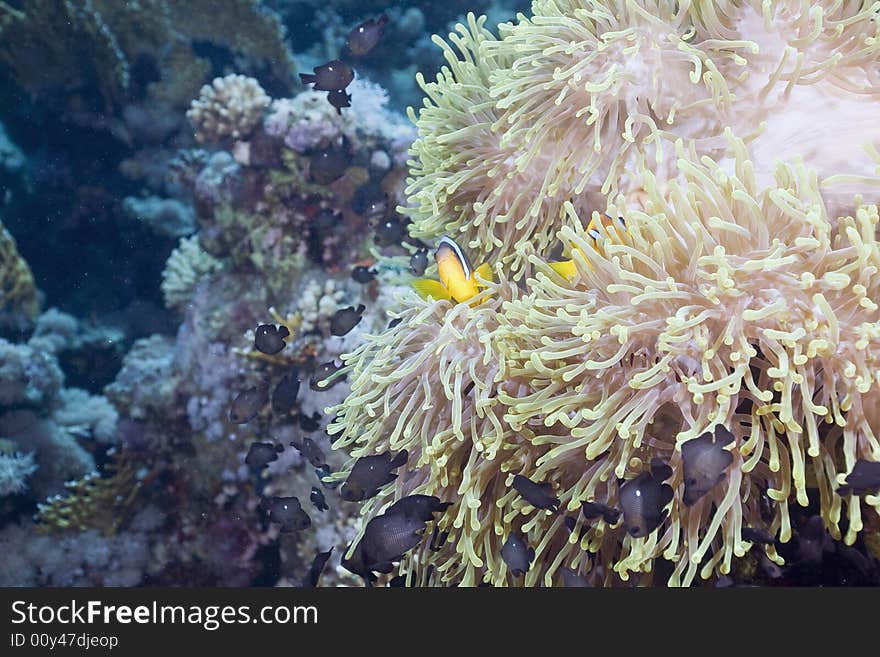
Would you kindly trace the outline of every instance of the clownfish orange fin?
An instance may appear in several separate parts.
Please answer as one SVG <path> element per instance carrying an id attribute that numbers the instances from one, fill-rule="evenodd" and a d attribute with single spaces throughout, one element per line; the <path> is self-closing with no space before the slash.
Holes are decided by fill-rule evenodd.
<path id="1" fill-rule="evenodd" d="M 431 279 L 423 278 L 419 278 L 412 281 L 412 285 L 416 292 L 424 299 L 432 298 L 436 300 L 452 300 L 451 296 L 441 282 Z"/>
<path id="2" fill-rule="evenodd" d="M 567 261 L 549 262 L 550 267 L 564 278 L 571 279 L 576 275 L 577 271 L 575 264 L 573 260 L 565 260 Z"/>

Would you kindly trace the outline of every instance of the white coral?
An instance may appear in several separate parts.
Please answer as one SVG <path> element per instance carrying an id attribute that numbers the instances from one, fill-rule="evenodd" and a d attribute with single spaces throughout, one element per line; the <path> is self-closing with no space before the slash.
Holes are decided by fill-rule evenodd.
<path id="1" fill-rule="evenodd" d="M 326 93 L 308 90 L 291 99 L 274 100 L 264 126 L 267 133 L 275 137 L 282 138 L 287 146 L 301 153 L 336 140 L 342 131 L 344 122 L 342 117 L 327 100 Z"/>
<path id="2" fill-rule="evenodd" d="M 173 250 L 167 261 L 163 271 L 161 287 L 166 307 L 181 311 L 188 305 L 199 282 L 206 276 L 221 268 L 221 262 L 202 249 L 199 244 L 198 235 L 187 238 L 181 239 L 177 248 Z"/>
<path id="3" fill-rule="evenodd" d="M 345 295 L 344 289 L 337 289 L 334 279 L 328 279 L 322 284 L 316 280 L 310 280 L 303 289 L 298 310 L 301 315 L 301 330 L 303 334 L 317 329 L 324 333 L 329 332 L 329 323 L 334 314 L 341 308 Z"/>
<path id="4" fill-rule="evenodd" d="M 56 424 L 66 429 L 71 435 L 81 438 L 91 438 L 103 444 L 111 444 L 117 441 L 116 429 L 118 418 L 118 414 L 115 408 L 104 395 L 91 395 L 87 391 L 77 388 L 64 388 L 59 393 L 59 398 L 61 405 L 53 411 L 52 418 Z"/>
<path id="5" fill-rule="evenodd" d="M 7 454 L 0 452 L 0 497 L 7 495 L 20 493 L 25 491 L 27 487 L 26 480 L 37 468 L 32 453 L 23 454 L 15 452 Z"/>
<path id="6" fill-rule="evenodd" d="M 195 129 L 195 138 L 200 142 L 218 141 L 225 137 L 237 139 L 247 136 L 262 119 L 263 113 L 271 100 L 255 78 L 235 74 L 215 78 L 211 84 L 202 86 L 199 98 L 195 99 L 187 113 L 187 117 Z"/>

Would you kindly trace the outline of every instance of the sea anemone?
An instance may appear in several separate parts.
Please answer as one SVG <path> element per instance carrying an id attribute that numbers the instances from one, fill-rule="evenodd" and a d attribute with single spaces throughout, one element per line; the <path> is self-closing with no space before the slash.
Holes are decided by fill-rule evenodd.
<path id="1" fill-rule="evenodd" d="M 730 571 L 733 559 L 754 548 L 781 564 L 772 542 L 756 548 L 746 529 L 767 532 L 784 544 L 791 537 L 790 498 L 804 506 L 816 500 L 831 535 L 852 545 L 862 528 L 862 513 L 880 513 L 880 497 L 834 492 L 857 460 L 880 461 L 876 411 L 880 381 L 880 319 L 878 315 L 880 248 L 877 205 L 855 199 L 849 216 L 829 216 L 815 174 L 802 163 L 778 164 L 773 186 L 759 186 L 745 144 L 726 131 L 733 171 L 677 142 L 675 177 L 661 182 L 644 162 L 637 173 L 644 193 L 636 203 L 619 195 L 606 212 L 625 219 L 628 237 L 597 250 L 572 202 L 564 205 L 567 220 L 559 235 L 575 259 L 575 276 L 563 279 L 542 257 L 527 256 L 535 272 L 522 292 L 508 282 L 487 289 L 488 302 L 475 307 L 404 297 L 403 321 L 345 358 L 353 387 L 330 431 L 341 435 L 335 446 L 354 446 L 353 456 L 407 448 L 412 470 L 364 508 L 372 516 L 387 502 L 418 491 L 455 503 L 438 523 L 451 534 L 443 548 L 428 550 L 427 540 L 400 565 L 416 582 L 518 584 L 499 554 L 505 539 L 517 531 L 537 552 L 524 584 L 558 584 L 562 567 L 596 583 L 613 584 L 644 572 L 640 584 L 650 580 L 658 557 L 674 563 L 668 583 L 682 585 Z M 670 497 L 657 509 L 660 522 L 643 533 L 630 531 L 620 489 L 647 476 L 649 463 L 658 458 L 671 466 Z M 699 496 L 687 495 L 682 447 L 720 426 L 732 434 L 719 479 Z M 551 484 L 564 513 L 537 510 L 510 487 L 515 474 Z M 624 507 L 624 521 L 588 520 L 578 512 L 585 501 Z"/>
<path id="2" fill-rule="evenodd" d="M 640 193 L 638 176 L 631 175 L 644 157 L 660 179 L 675 166 L 674 141 L 685 138 L 699 154 L 720 157 L 725 150 L 725 126 L 751 145 L 757 177 L 764 186 L 772 183 L 776 157 L 801 158 L 818 172 L 826 199 L 842 211 L 877 165 L 862 147 L 880 142 L 880 127 L 874 115 L 880 84 L 880 29 L 875 2 L 674 2 L 670 0 L 534 0 L 532 17 L 520 15 L 516 24 L 501 24 L 496 38 L 473 16 L 445 41 L 435 37 L 449 63 L 431 84 L 418 78 L 428 98 L 416 117 L 420 135 L 412 149 L 413 163 L 404 210 L 413 218 L 412 235 L 424 239 L 452 233 L 485 257 L 494 256 L 510 268 L 513 279 L 527 275 L 527 254 L 549 252 L 565 219 L 565 203 L 572 203 L 577 216 L 588 216 L 611 195 Z"/>
<path id="3" fill-rule="evenodd" d="M 484 523 L 486 512 L 482 503 L 501 493 L 505 477 L 498 465 L 507 459 L 513 437 L 503 420 L 504 406 L 498 402 L 496 382 L 505 360 L 493 338 L 499 325 L 501 305 L 517 293 L 516 286 L 502 280 L 473 299 L 480 305 L 453 304 L 449 301 L 426 301 L 410 291 L 403 301 L 398 324 L 379 335 L 367 336 L 367 341 L 352 354 L 344 355 L 346 366 L 338 375 L 350 374 L 352 390 L 342 405 L 333 408 L 337 415 L 327 432 L 338 436 L 333 448 L 349 447 L 353 458 L 383 451 L 408 449 L 411 474 L 364 505 L 364 514 L 375 514 L 381 505 L 393 497 L 418 492 L 459 500 L 448 513 L 449 525 L 461 530 L 457 548 L 463 556 L 457 577 L 466 583 L 475 583 L 493 527 Z"/>

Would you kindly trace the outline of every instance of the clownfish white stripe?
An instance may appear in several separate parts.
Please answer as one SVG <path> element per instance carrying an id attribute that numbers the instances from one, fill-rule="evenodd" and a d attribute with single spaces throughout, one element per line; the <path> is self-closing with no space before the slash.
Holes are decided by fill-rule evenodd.
<path id="1" fill-rule="evenodd" d="M 437 250 L 438 251 L 445 246 L 453 250 L 455 256 L 462 266 L 465 280 L 470 279 L 472 274 L 470 266 L 466 258 L 459 245 L 451 238 L 447 236 L 444 236 L 439 239 Z"/>

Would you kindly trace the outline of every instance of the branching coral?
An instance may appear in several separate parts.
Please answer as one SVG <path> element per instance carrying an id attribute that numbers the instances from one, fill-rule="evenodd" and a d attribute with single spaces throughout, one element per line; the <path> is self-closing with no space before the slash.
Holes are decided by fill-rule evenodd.
<path id="1" fill-rule="evenodd" d="M 254 127 L 262 121 L 263 112 L 271 100 L 256 80 L 243 75 L 232 74 L 221 78 L 215 78 L 211 85 L 203 85 L 199 98 L 195 99 L 187 113 L 187 117 L 194 126 L 196 139 L 201 142 L 221 140 L 226 137 L 237 139 L 247 136 Z"/>
<path id="2" fill-rule="evenodd" d="M 105 476 L 100 476 L 95 471 L 76 481 L 66 482 L 67 495 L 57 495 L 38 507 L 38 530 L 45 532 L 84 531 L 88 529 L 100 529 L 107 536 L 114 534 L 133 512 L 141 484 L 137 474 L 137 467 L 126 454 L 115 454 L 112 461 L 105 469 Z"/>
<path id="3" fill-rule="evenodd" d="M 630 175 L 645 156 L 659 177 L 673 164 L 675 139 L 690 139 L 699 153 L 717 157 L 724 152 L 723 128 L 729 126 L 744 140 L 756 139 L 756 167 L 762 184 L 773 182 L 772 157 L 802 157 L 824 177 L 836 174 L 870 175 L 876 163 L 862 154 L 862 145 L 880 142 L 874 108 L 880 89 L 878 24 L 873 3 L 721 2 L 673 2 L 669 0 L 535 0 L 532 18 L 520 15 L 517 23 L 500 25 L 500 38 L 493 37 L 473 15 L 446 42 L 435 36 L 449 63 L 432 83 L 418 79 L 428 97 L 418 115 L 419 138 L 412 148 L 414 164 L 407 191 L 413 236 L 432 238 L 445 233 L 460 234 L 471 248 L 499 256 L 517 278 L 526 272 L 526 247 L 540 254 L 550 250 L 569 201 L 579 215 L 588 215 L 609 194 L 638 192 L 638 178 Z M 822 188 L 843 206 L 865 185 L 859 177 L 833 189 Z"/>
<path id="4" fill-rule="evenodd" d="M 353 388 L 330 431 L 341 434 L 336 446 L 354 446 L 353 456 L 407 448 L 415 470 L 365 507 L 373 515 L 388 501 L 418 491 L 456 502 L 440 522 L 451 533 L 447 545 L 433 553 L 423 544 L 402 567 L 424 583 L 431 564 L 443 583 L 516 583 L 499 553 L 509 533 L 520 531 L 537 553 L 525 585 L 557 583 L 563 566 L 606 584 L 651 571 L 658 557 L 674 562 L 670 584 L 691 584 L 696 576 L 729 572 L 733 558 L 753 548 L 742 528 L 766 528 L 784 543 L 791 537 L 790 498 L 805 506 L 814 499 L 831 534 L 851 544 L 863 527 L 862 515 L 880 513 L 877 496 L 840 495 L 834 491 L 858 459 L 880 461 L 875 408 L 880 352 L 878 207 L 857 199 L 851 216 L 829 217 L 814 173 L 799 163 L 778 166 L 773 187 L 759 187 L 745 145 L 729 135 L 734 173 L 678 143 L 677 178 L 662 182 L 643 165 L 639 173 L 645 193 L 638 204 L 619 197 L 607 212 L 625 217 L 629 235 L 624 242 L 595 249 L 573 204 L 564 205 L 568 221 L 559 234 L 574 256 L 576 274 L 565 280 L 540 258 L 529 256 L 536 273 L 520 296 L 494 285 L 490 303 L 474 308 L 406 299 L 401 324 L 345 358 Z M 656 456 L 671 464 L 673 496 L 666 521 L 645 537 L 628 536 L 623 523 L 587 522 L 578 512 L 583 501 L 619 506 L 621 485 L 640 476 Z M 685 504 L 681 445 L 720 424 L 733 432 L 732 461 L 721 482 L 690 506 Z M 575 523 L 567 525 L 563 516 L 536 510 L 510 488 L 513 473 L 550 484 Z M 766 556 L 781 563 L 772 545 Z"/>
<path id="5" fill-rule="evenodd" d="M 202 279 L 223 267 L 221 262 L 203 250 L 199 244 L 199 239 L 197 235 L 192 237 L 181 239 L 177 248 L 171 253 L 162 274 L 161 288 L 166 307 L 180 311 L 184 310 L 192 297 L 196 287 Z"/>

